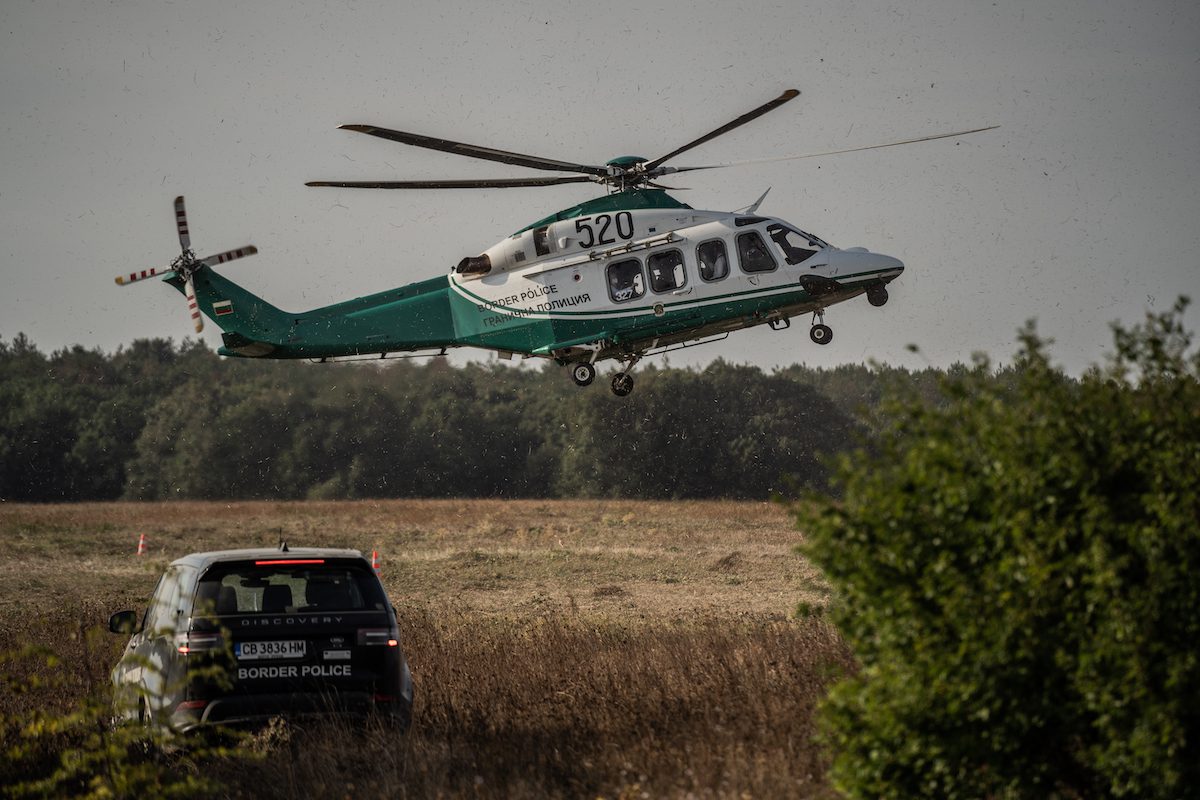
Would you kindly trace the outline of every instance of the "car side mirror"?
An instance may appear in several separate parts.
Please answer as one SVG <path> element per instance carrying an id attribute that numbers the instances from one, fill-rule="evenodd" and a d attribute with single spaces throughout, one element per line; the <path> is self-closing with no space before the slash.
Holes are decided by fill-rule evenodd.
<path id="1" fill-rule="evenodd" d="M 111 616 L 109 622 L 109 629 L 111 632 L 128 635 L 136 632 L 138 627 L 137 613 L 132 610 L 126 610 L 115 613 Z"/>

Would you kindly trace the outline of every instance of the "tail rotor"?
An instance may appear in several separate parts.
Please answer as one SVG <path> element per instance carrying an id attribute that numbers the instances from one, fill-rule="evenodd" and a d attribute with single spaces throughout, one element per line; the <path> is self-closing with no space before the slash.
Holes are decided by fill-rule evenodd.
<path id="1" fill-rule="evenodd" d="M 196 334 L 203 331 L 203 320 L 195 294 L 194 277 L 200 270 L 258 253 L 256 246 L 250 245 L 198 259 L 191 247 L 189 229 L 183 195 L 174 200 L 176 224 L 182 253 L 166 267 L 148 269 L 116 277 L 115 282 L 122 286 L 153 277 L 174 275 L 182 279 L 184 286 L 184 292 Z"/>

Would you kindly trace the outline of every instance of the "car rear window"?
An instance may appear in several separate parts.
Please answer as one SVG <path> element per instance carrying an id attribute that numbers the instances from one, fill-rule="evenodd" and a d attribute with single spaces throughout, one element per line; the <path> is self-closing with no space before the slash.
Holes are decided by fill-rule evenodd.
<path id="1" fill-rule="evenodd" d="M 376 610 L 384 610 L 386 599 L 376 577 L 363 565 L 314 560 L 280 559 L 255 562 L 235 562 L 213 565 L 201 578 L 197 586 L 195 614 L 237 615 Z"/>

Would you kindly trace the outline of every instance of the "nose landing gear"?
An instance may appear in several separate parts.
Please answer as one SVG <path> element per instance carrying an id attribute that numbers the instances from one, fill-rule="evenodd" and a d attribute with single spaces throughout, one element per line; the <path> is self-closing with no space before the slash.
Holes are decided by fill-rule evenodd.
<path id="1" fill-rule="evenodd" d="M 828 345 L 832 340 L 833 336 L 833 332 L 831 328 L 824 324 L 824 309 L 819 309 L 813 313 L 813 323 L 810 329 L 810 337 L 813 342 L 820 345 Z"/>
<path id="2" fill-rule="evenodd" d="M 869 303 L 875 307 L 880 307 L 886 304 L 889 296 L 885 285 L 881 284 L 877 284 L 867 289 L 866 295 Z"/>

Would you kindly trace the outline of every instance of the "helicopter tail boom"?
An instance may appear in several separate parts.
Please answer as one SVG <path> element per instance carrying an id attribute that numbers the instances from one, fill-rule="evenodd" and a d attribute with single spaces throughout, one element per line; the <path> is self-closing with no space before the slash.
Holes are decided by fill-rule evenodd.
<path id="1" fill-rule="evenodd" d="M 281 359 L 322 359 L 417 351 L 460 346 L 450 308 L 448 279 L 441 277 L 419 282 L 384 292 L 302 312 L 285 312 L 208 267 L 194 274 L 192 284 L 198 308 L 222 329 L 223 346 L 217 351 L 223 356 Z M 166 281 L 185 292 L 184 282 L 176 276 Z"/>
<path id="2" fill-rule="evenodd" d="M 195 304 L 196 313 L 202 313 L 222 329 L 225 355 L 256 357 L 268 356 L 276 350 L 290 324 L 292 316 L 274 306 L 211 268 L 205 268 L 194 273 L 191 280 L 192 296 L 188 299 Z M 188 287 L 183 279 L 176 275 L 165 281 L 186 295 Z"/>

